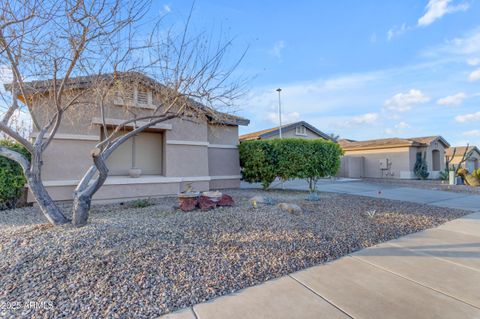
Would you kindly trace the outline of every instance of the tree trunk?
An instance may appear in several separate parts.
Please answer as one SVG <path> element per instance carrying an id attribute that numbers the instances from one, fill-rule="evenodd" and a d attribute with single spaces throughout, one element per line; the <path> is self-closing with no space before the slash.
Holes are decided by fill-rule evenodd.
<path id="1" fill-rule="evenodd" d="M 42 163 L 40 151 L 36 149 L 32 155 L 32 161 L 31 165 L 30 170 L 26 175 L 28 183 L 29 188 L 32 193 L 42 212 L 52 225 L 59 225 L 68 223 L 71 221 L 67 218 L 66 218 L 50 196 L 47 191 L 43 184 L 41 176 L 41 167 Z"/>
<path id="2" fill-rule="evenodd" d="M 73 218 L 72 222 L 74 226 L 79 227 L 86 225 L 88 220 L 89 213 L 91 205 L 91 197 L 77 194 L 75 194 L 72 211 L 73 209 Z"/>
<path id="3" fill-rule="evenodd" d="M 103 155 L 99 149 L 94 149 L 92 152 L 92 156 L 95 166 L 88 171 L 76 189 L 74 195 L 74 201 L 72 209 L 73 211 L 73 225 L 77 227 L 81 227 L 87 224 L 93 195 L 102 187 L 108 176 L 108 170 Z M 98 169 L 98 177 L 91 185 L 89 182 L 94 176 L 94 172 Z"/>

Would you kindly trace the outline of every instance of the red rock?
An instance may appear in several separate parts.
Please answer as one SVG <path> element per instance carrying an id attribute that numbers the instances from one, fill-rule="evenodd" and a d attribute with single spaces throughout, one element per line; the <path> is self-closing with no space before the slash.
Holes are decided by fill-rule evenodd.
<path id="1" fill-rule="evenodd" d="M 198 203 L 198 200 L 195 198 L 180 198 L 179 201 L 179 208 L 183 211 L 185 212 L 194 210 L 196 207 Z"/>
<path id="2" fill-rule="evenodd" d="M 217 204 L 217 203 L 205 196 L 200 196 L 199 200 L 198 201 L 198 205 L 202 211 L 208 211 L 208 210 L 216 208 Z"/>
<path id="3" fill-rule="evenodd" d="M 234 206 L 235 203 L 232 197 L 226 194 L 223 194 L 221 198 L 218 202 L 217 205 L 220 206 Z"/>

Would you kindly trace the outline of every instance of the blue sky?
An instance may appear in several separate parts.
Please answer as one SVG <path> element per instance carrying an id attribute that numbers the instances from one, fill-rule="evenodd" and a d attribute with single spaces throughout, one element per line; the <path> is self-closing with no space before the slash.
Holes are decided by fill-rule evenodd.
<path id="1" fill-rule="evenodd" d="M 238 72 L 254 77 L 249 85 L 251 91 L 239 104 L 239 114 L 252 120 L 250 126 L 241 129 L 241 133 L 272 127 L 277 123 L 276 107 L 278 102 L 275 88 L 282 87 L 283 116 L 285 121 L 305 120 L 326 132 L 334 132 L 345 138 L 368 139 L 398 136 L 403 137 L 441 134 L 454 145 L 469 143 L 480 145 L 480 31 L 480 0 L 449 0 L 279 1 L 232 1 L 196 0 L 193 22 L 196 29 L 216 32 L 220 30 L 235 39 L 233 52 L 240 52 L 249 46 L 247 55 Z M 162 12 L 172 21 L 184 20 L 193 2 L 184 0 L 167 2 L 156 1 L 153 13 Z"/>

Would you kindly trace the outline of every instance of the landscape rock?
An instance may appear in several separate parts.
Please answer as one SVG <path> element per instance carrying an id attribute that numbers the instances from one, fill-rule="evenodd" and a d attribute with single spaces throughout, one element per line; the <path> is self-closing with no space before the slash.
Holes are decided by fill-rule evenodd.
<path id="1" fill-rule="evenodd" d="M 251 197 L 249 200 L 249 202 L 253 204 L 255 201 L 258 204 L 264 204 L 265 202 L 265 198 L 263 196 L 258 195 Z"/>
<path id="2" fill-rule="evenodd" d="M 195 209 L 198 203 L 198 200 L 195 198 L 181 198 L 179 201 L 179 207 L 182 211 L 186 212 L 191 211 Z"/>
<path id="3" fill-rule="evenodd" d="M 299 214 L 303 212 L 303 210 L 299 205 L 288 203 L 279 203 L 277 206 L 280 210 L 285 211 L 292 214 Z"/>
<path id="4" fill-rule="evenodd" d="M 217 205 L 220 206 L 234 206 L 235 203 L 232 197 L 226 194 L 223 194 L 221 198 L 218 202 Z"/>
<path id="5" fill-rule="evenodd" d="M 198 203 L 199 208 L 203 211 L 208 211 L 208 210 L 216 208 L 217 204 L 216 202 L 205 196 L 200 196 Z"/>

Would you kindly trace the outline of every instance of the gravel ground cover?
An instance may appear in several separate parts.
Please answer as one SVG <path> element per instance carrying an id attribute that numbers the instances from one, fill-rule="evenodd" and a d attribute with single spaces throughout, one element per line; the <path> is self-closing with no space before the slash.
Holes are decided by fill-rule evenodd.
<path id="1" fill-rule="evenodd" d="M 151 318 L 311 266 L 329 261 L 362 248 L 438 225 L 468 213 L 464 211 L 389 200 L 340 194 L 320 194 L 321 201 L 306 201 L 306 192 L 280 191 L 232 190 L 227 192 L 233 196 L 237 203 L 235 207 L 218 209 L 207 212 L 196 211 L 187 213 L 173 210 L 174 198 L 155 199 L 154 205 L 135 209 L 132 204 L 94 205 L 90 224 L 82 228 L 49 226 L 34 207 L 0 212 L 0 318 Z M 276 201 L 296 203 L 303 209 L 302 213 L 292 214 L 279 210 L 273 205 L 251 207 L 248 199 L 255 195 L 269 196 Z"/>
<path id="2" fill-rule="evenodd" d="M 480 194 L 480 187 L 474 187 L 466 185 L 449 185 L 448 181 L 434 180 L 417 180 L 395 179 L 366 178 L 362 180 L 379 184 L 398 185 L 398 186 L 419 188 L 426 189 L 447 191 L 461 193 L 465 193 Z"/>

